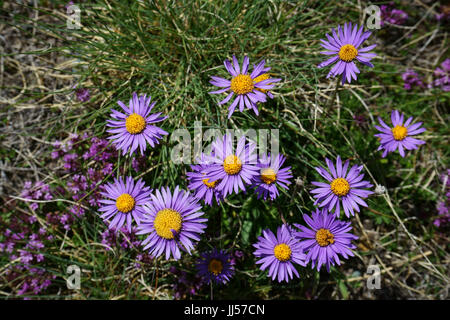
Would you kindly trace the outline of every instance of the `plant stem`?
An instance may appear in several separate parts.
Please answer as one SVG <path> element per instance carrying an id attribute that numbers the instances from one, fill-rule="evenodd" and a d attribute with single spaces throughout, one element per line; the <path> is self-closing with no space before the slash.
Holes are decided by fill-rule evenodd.
<path id="1" fill-rule="evenodd" d="M 341 85 L 341 82 L 342 76 L 343 75 L 339 76 L 336 83 L 335 90 L 334 90 L 332 98 L 330 99 L 326 109 L 329 109 L 333 103 L 337 95 L 337 93 Z"/>

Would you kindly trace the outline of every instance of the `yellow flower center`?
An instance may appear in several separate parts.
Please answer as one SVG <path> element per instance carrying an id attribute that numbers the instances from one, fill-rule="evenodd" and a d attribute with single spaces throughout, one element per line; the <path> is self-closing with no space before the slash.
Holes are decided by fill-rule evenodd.
<path id="1" fill-rule="evenodd" d="M 344 196 L 348 194 L 350 190 L 350 186 L 348 182 L 343 178 L 338 178 L 334 180 L 333 180 L 330 186 L 332 191 L 335 195 L 342 196 Z"/>
<path id="2" fill-rule="evenodd" d="M 404 139 L 407 135 L 407 128 L 403 126 L 397 125 L 392 129 L 392 133 L 395 140 L 400 141 Z"/>
<path id="3" fill-rule="evenodd" d="M 202 181 L 207 187 L 211 188 L 215 188 L 217 184 L 220 181 L 218 180 L 211 182 L 210 183 L 208 177 L 207 179 L 203 179 Z"/>
<path id="4" fill-rule="evenodd" d="M 248 94 L 246 93 L 252 92 L 254 88 L 254 84 L 252 79 L 250 75 L 245 75 L 239 74 L 231 80 L 231 90 L 235 93 L 239 95 Z"/>
<path id="5" fill-rule="evenodd" d="M 134 208 L 135 204 L 135 199 L 130 195 L 125 193 L 125 194 L 120 195 L 116 200 L 116 207 L 119 211 L 123 213 L 127 213 L 131 211 Z"/>
<path id="6" fill-rule="evenodd" d="M 334 243 L 335 242 L 334 237 L 334 235 L 327 229 L 320 228 L 316 233 L 316 234 L 315 238 L 318 244 L 322 247 L 327 246 Z"/>
<path id="7" fill-rule="evenodd" d="M 223 164 L 225 172 L 230 175 L 234 175 L 240 172 L 242 168 L 242 163 L 240 159 L 236 156 L 234 155 L 230 155 L 226 157 Z"/>
<path id="8" fill-rule="evenodd" d="M 274 254 L 276 258 L 280 261 L 284 262 L 290 259 L 292 251 L 288 245 L 284 243 L 280 244 L 279 244 L 274 247 Z"/>
<path id="9" fill-rule="evenodd" d="M 181 214 L 174 210 L 166 208 L 166 209 L 161 210 L 157 213 L 153 223 L 156 233 L 161 237 L 169 240 L 174 238 L 172 231 L 173 229 L 177 233 L 179 233 L 181 229 L 182 223 L 182 219 Z"/>
<path id="10" fill-rule="evenodd" d="M 138 134 L 142 132 L 145 128 L 146 126 L 146 122 L 144 118 L 140 115 L 134 113 L 130 115 L 130 116 L 126 118 L 126 127 L 127 131 L 131 134 Z"/>
<path id="11" fill-rule="evenodd" d="M 267 73 L 265 73 L 253 79 L 254 83 L 257 83 L 261 81 L 266 80 L 270 78 L 270 75 Z M 270 90 L 266 89 L 263 89 L 257 88 L 254 90 L 257 90 L 264 93 Z"/>
<path id="12" fill-rule="evenodd" d="M 264 183 L 269 185 L 274 182 L 276 181 L 276 175 L 275 171 L 271 168 L 266 168 L 261 171 L 261 179 Z"/>
<path id="13" fill-rule="evenodd" d="M 346 44 L 340 48 L 339 54 L 339 58 L 344 61 L 349 62 L 351 62 L 357 56 L 358 52 L 356 48 L 352 45 L 350 44 Z"/>
<path id="14" fill-rule="evenodd" d="M 208 271 L 212 273 L 217 276 L 218 275 L 222 272 L 223 268 L 223 266 L 222 261 L 212 258 L 214 259 L 211 259 L 208 265 Z"/>

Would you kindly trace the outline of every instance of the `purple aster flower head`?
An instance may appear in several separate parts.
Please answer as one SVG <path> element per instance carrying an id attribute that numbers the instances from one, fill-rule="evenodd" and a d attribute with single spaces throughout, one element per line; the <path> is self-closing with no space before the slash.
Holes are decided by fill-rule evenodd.
<path id="1" fill-rule="evenodd" d="M 232 63 L 226 59 L 224 62 L 225 68 L 232 77 L 233 79 L 229 80 L 216 76 L 212 76 L 210 82 L 213 85 L 222 89 L 210 92 L 212 94 L 221 94 L 227 92 L 227 97 L 218 103 L 221 105 L 227 103 L 235 96 L 234 100 L 229 107 L 228 119 L 230 118 L 239 103 L 239 111 L 243 112 L 244 108 L 253 109 L 256 115 L 258 115 L 257 103 L 262 102 L 266 102 L 266 93 L 270 98 L 274 98 L 272 94 L 267 91 L 271 89 L 275 86 L 274 83 L 279 81 L 282 79 L 274 78 L 270 78 L 270 76 L 267 72 L 271 69 L 269 67 L 265 67 L 265 60 L 263 60 L 255 66 L 250 74 L 248 73 L 249 59 L 246 55 L 241 68 L 237 59 L 234 55 Z"/>
<path id="2" fill-rule="evenodd" d="M 253 180 L 253 186 L 256 187 L 255 192 L 257 195 L 258 199 L 262 196 L 266 201 L 268 194 L 273 201 L 279 195 L 278 186 L 287 190 L 290 183 L 289 179 L 293 177 L 289 167 L 281 168 L 286 160 L 284 156 L 279 154 L 275 156 L 268 155 L 265 155 L 258 160 L 258 166 L 260 170 L 259 174 Z"/>
<path id="3" fill-rule="evenodd" d="M 363 166 L 354 165 L 348 172 L 349 163 L 348 159 L 343 165 L 340 156 L 337 156 L 336 168 L 329 159 L 325 159 L 329 170 L 328 171 L 321 167 L 315 168 L 321 176 L 327 180 L 327 183 L 319 182 L 313 182 L 311 183 L 319 188 L 315 188 L 311 192 L 316 200 L 313 205 L 317 205 L 320 201 L 319 207 L 323 207 L 330 212 L 335 208 L 335 215 L 339 218 L 341 210 L 340 207 L 342 206 L 347 217 L 355 214 L 354 211 L 360 212 L 359 205 L 366 207 L 369 205 L 361 198 L 366 198 L 374 192 L 362 189 L 374 186 L 367 181 L 361 180 L 365 177 L 361 172 Z"/>
<path id="4" fill-rule="evenodd" d="M 327 79 L 332 76 L 335 77 L 342 74 L 342 84 L 344 84 L 346 79 L 349 84 L 352 78 L 357 81 L 356 74 L 361 73 L 355 63 L 356 60 L 365 65 L 370 67 L 374 67 L 370 60 L 377 54 L 368 52 L 374 48 L 375 48 L 376 44 L 374 44 L 364 48 L 359 48 L 366 39 L 371 35 L 370 31 L 363 32 L 363 25 L 358 30 L 358 25 L 354 25 L 352 29 L 352 23 L 345 23 L 343 30 L 339 24 L 337 31 L 332 28 L 332 36 L 326 34 L 327 40 L 321 39 L 321 46 L 327 50 L 320 53 L 332 57 L 318 65 L 318 68 L 322 68 L 336 62 L 334 66 L 327 75 Z"/>
<path id="5" fill-rule="evenodd" d="M 340 265 L 339 255 L 343 256 L 346 260 L 350 256 L 354 256 L 353 252 L 349 249 L 354 249 L 357 247 L 350 242 L 359 238 L 355 235 L 348 233 L 352 228 L 350 222 L 339 221 L 334 214 L 330 214 L 325 210 L 316 209 L 310 218 L 306 213 L 303 217 L 308 227 L 297 224 L 293 224 L 301 231 L 295 232 L 295 237 L 300 241 L 299 245 L 305 250 L 307 263 L 312 262 L 312 269 L 316 267 L 318 272 L 324 264 L 328 272 L 330 272 L 330 265 Z"/>
<path id="6" fill-rule="evenodd" d="M 380 145 L 378 150 L 384 150 L 382 156 L 383 158 L 389 153 L 398 149 L 401 156 L 404 157 L 405 153 L 404 149 L 410 150 L 417 149 L 419 145 L 423 145 L 425 141 L 416 139 L 411 137 L 427 130 L 422 127 L 421 129 L 422 122 L 411 124 L 413 117 L 408 118 L 404 123 L 404 114 L 400 114 L 398 110 L 394 110 L 391 114 L 391 120 L 394 128 L 390 128 L 387 124 L 386 125 L 380 117 L 378 119 L 381 126 L 375 126 L 376 129 L 382 133 L 374 135 L 380 139 Z"/>
<path id="7" fill-rule="evenodd" d="M 98 210 L 104 213 L 100 216 L 105 222 L 111 220 L 109 224 L 109 229 L 119 229 L 126 223 L 128 232 L 131 232 L 133 218 L 138 225 L 143 220 L 145 213 L 144 206 L 150 202 L 150 188 L 145 186 L 144 182 L 140 179 L 135 182 L 132 177 L 127 177 L 124 182 L 121 176 L 119 179 L 114 178 L 114 183 L 108 183 L 103 186 L 105 191 L 100 193 L 105 199 L 98 201 L 103 205 Z"/>
<path id="8" fill-rule="evenodd" d="M 111 116 L 114 120 L 108 120 L 108 127 L 113 128 L 106 131 L 114 135 L 107 138 L 112 140 L 118 150 L 122 150 L 123 154 L 130 153 L 130 156 L 139 146 L 141 155 L 143 155 L 148 142 L 152 148 L 159 143 L 159 139 L 162 139 L 162 135 L 167 135 L 168 133 L 160 128 L 151 124 L 165 120 L 168 117 L 160 117 L 161 113 L 151 114 L 150 112 L 156 103 L 154 101 L 150 106 L 151 97 L 141 96 L 139 98 L 135 92 L 129 102 L 129 106 L 126 106 L 122 101 L 118 101 L 119 106 L 123 109 L 124 113 L 111 109 Z"/>
<path id="9" fill-rule="evenodd" d="M 263 236 L 258 236 L 258 242 L 253 245 L 256 249 L 253 254 L 258 258 L 261 258 L 255 263 L 261 264 L 260 269 L 263 270 L 269 269 L 268 277 L 272 277 L 272 280 L 278 279 L 278 282 L 284 281 L 288 282 L 293 276 L 300 277 L 294 265 L 294 264 L 298 264 L 302 266 L 306 266 L 304 250 L 300 245 L 297 239 L 293 236 L 291 228 L 285 225 L 280 226 L 282 227 L 278 227 L 276 236 L 271 230 L 263 230 Z"/>
<path id="10" fill-rule="evenodd" d="M 400 25 L 404 24 L 408 18 L 408 14 L 402 10 L 393 8 L 393 4 L 392 2 L 388 5 L 382 5 L 380 6 L 381 16 L 381 20 L 380 25 L 383 26 L 387 23 L 389 24 Z"/>
<path id="11" fill-rule="evenodd" d="M 257 166 L 257 156 L 255 152 L 256 144 L 252 142 L 246 143 L 246 137 L 242 136 L 238 141 L 236 149 L 233 148 L 233 135 L 227 134 L 213 142 L 212 147 L 212 156 L 205 156 L 205 160 L 211 164 L 205 168 L 206 173 L 205 178 L 209 179 L 210 183 L 221 181 L 214 187 L 222 193 L 224 197 L 234 192 L 238 193 L 240 189 L 245 191 L 244 184 L 251 184 L 254 177 L 258 175 L 260 170 Z"/>
<path id="12" fill-rule="evenodd" d="M 138 234 L 149 234 L 147 238 L 142 242 L 145 250 L 149 249 L 152 256 L 156 258 L 165 252 L 165 257 L 167 261 L 172 255 L 177 261 L 181 256 L 180 250 L 187 251 L 190 255 L 195 242 L 200 240 L 199 234 L 204 233 L 206 219 L 201 218 L 205 213 L 201 211 L 202 207 L 198 203 L 198 199 L 196 199 L 187 192 L 181 189 L 177 186 L 172 194 L 169 188 L 156 190 L 155 194 L 151 194 L 151 201 L 145 208 L 147 214 L 145 218 L 138 227 Z"/>
<path id="13" fill-rule="evenodd" d="M 220 180 L 217 180 L 212 182 L 207 178 L 205 178 L 206 170 L 210 165 L 205 159 L 205 154 L 202 153 L 197 165 L 191 165 L 192 172 L 187 172 L 186 174 L 189 181 L 188 189 L 194 192 L 194 196 L 198 199 L 204 199 L 205 203 L 211 206 L 214 196 L 218 205 L 223 198 L 222 193 L 216 188 Z"/>
<path id="14" fill-rule="evenodd" d="M 425 86 L 423 82 L 419 76 L 415 71 L 411 69 L 407 69 L 402 75 L 402 78 L 404 82 L 404 87 L 406 90 L 410 90 L 414 87 L 416 86 L 421 88 L 425 88 Z"/>
<path id="15" fill-rule="evenodd" d="M 201 257 L 198 262 L 196 266 L 199 272 L 199 275 L 203 277 L 206 282 L 214 282 L 218 284 L 224 284 L 229 281 L 234 274 L 234 264 L 231 255 L 224 250 L 218 250 L 215 248 L 210 252 L 205 252 L 200 254 Z"/>

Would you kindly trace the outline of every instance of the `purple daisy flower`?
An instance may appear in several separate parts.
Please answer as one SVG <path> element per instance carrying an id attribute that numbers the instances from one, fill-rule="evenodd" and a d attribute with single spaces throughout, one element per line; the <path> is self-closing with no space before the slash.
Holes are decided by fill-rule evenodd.
<path id="1" fill-rule="evenodd" d="M 234 55 L 232 63 L 227 60 L 223 62 L 232 79 L 230 80 L 215 76 L 211 76 L 210 84 L 224 89 L 210 92 L 212 94 L 219 94 L 229 92 L 226 98 L 218 103 L 220 105 L 225 104 L 231 100 L 234 95 L 236 95 L 236 97 L 229 107 L 228 119 L 230 118 L 238 104 L 240 112 L 244 111 L 244 107 L 251 109 L 258 115 L 257 102 L 266 102 L 266 90 L 272 89 L 275 85 L 274 84 L 282 79 L 272 78 L 266 73 L 271 69 L 265 66 L 265 60 L 263 60 L 253 68 L 252 74 L 248 74 L 249 59 L 246 55 L 241 68 L 236 57 Z M 273 98 L 272 94 L 268 95 Z"/>
<path id="2" fill-rule="evenodd" d="M 270 73 L 267 72 L 272 68 L 268 67 L 266 67 L 261 70 L 260 75 L 253 79 L 254 83 L 258 83 L 262 81 L 267 80 L 267 84 L 269 84 L 273 82 L 277 82 L 281 80 L 282 79 L 270 78 Z M 270 90 L 268 89 L 256 88 L 255 90 L 259 91 L 266 94 L 269 98 L 273 99 L 274 97 Z M 257 67 L 253 66 L 254 69 Z"/>
<path id="3" fill-rule="evenodd" d="M 336 217 L 340 217 L 340 209 L 341 203 L 347 217 L 354 214 L 354 210 L 359 211 L 359 205 L 367 207 L 367 203 L 362 199 L 367 197 L 374 192 L 361 189 L 374 186 L 367 181 L 362 181 L 364 174 L 360 173 L 363 167 L 355 165 L 347 172 L 349 164 L 349 159 L 343 165 L 340 156 L 337 156 L 336 169 L 333 164 L 329 159 L 325 159 L 331 175 L 328 171 L 321 167 L 316 167 L 317 172 L 329 182 L 327 183 L 313 181 L 312 184 L 319 187 L 311 191 L 316 199 L 314 206 L 320 202 L 319 207 L 325 207 L 330 213 L 335 207 L 335 213 Z"/>
<path id="4" fill-rule="evenodd" d="M 279 195 L 279 192 L 277 186 L 279 186 L 285 189 L 288 189 L 288 185 L 292 183 L 288 179 L 293 178 L 289 167 L 281 168 L 284 163 L 286 159 L 283 155 L 272 156 L 268 155 L 269 156 L 264 155 L 263 157 L 259 159 L 258 164 L 260 171 L 259 175 L 254 178 L 253 182 L 253 186 L 256 187 L 255 193 L 257 194 L 258 200 L 262 195 L 265 201 L 270 194 L 270 199 L 273 200 Z"/>
<path id="5" fill-rule="evenodd" d="M 378 119 L 381 125 L 382 126 L 375 126 L 376 129 L 382 133 L 374 135 L 380 139 L 380 147 L 376 150 L 384 150 L 382 155 L 383 159 L 388 153 L 398 150 L 401 156 L 404 157 L 405 155 L 404 149 L 411 150 L 418 149 L 418 145 L 423 145 L 425 141 L 416 139 L 409 136 L 417 135 L 427 130 L 425 128 L 421 128 L 422 122 L 411 124 L 413 117 L 408 118 L 404 123 L 404 114 L 400 114 L 398 110 L 394 110 L 391 114 L 391 120 L 394 127 L 390 128 L 379 116 Z"/>
<path id="6" fill-rule="evenodd" d="M 211 206 L 213 197 L 215 197 L 218 205 L 223 198 L 222 193 L 216 188 L 220 180 L 212 181 L 205 177 L 206 173 L 206 169 L 211 165 L 205 159 L 205 154 L 202 153 L 197 165 L 191 165 L 192 172 L 187 172 L 186 174 L 189 181 L 188 189 L 195 192 L 194 197 L 200 199 L 204 199 L 205 203 Z"/>
<path id="7" fill-rule="evenodd" d="M 263 230 L 263 236 L 258 236 L 258 242 L 253 245 L 257 250 L 253 252 L 255 256 L 260 259 L 255 263 L 262 264 L 259 269 L 264 270 L 269 268 L 269 272 L 268 276 L 274 280 L 278 277 L 278 282 L 285 281 L 287 282 L 292 279 L 294 274 L 298 277 L 300 276 L 294 266 L 294 263 L 298 264 L 302 266 L 306 266 L 306 256 L 303 252 L 303 250 L 296 238 L 294 238 L 289 227 L 285 225 L 280 226 L 282 227 L 278 227 L 276 237 L 271 230 Z"/>
<path id="8" fill-rule="evenodd" d="M 109 229 L 114 229 L 119 230 L 126 221 L 128 233 L 131 231 L 133 217 L 138 225 L 145 216 L 144 206 L 150 202 L 150 195 L 151 191 L 149 187 L 145 187 L 144 183 L 140 178 L 136 183 L 132 177 L 127 177 L 124 182 L 121 176 L 119 179 L 114 179 L 114 183 L 108 183 L 103 186 L 105 191 L 106 192 L 100 192 L 101 196 L 109 199 L 103 199 L 98 201 L 104 205 L 99 208 L 99 211 L 104 212 L 100 217 L 105 221 L 113 220 L 109 224 Z"/>
<path id="9" fill-rule="evenodd" d="M 352 30 L 352 22 L 346 24 L 345 22 L 343 30 L 339 24 L 337 31 L 332 28 L 332 36 L 326 34 L 328 41 L 321 39 L 321 46 L 328 50 L 319 53 L 326 55 L 332 55 L 332 57 L 318 65 L 318 68 L 323 68 L 335 62 L 337 62 L 328 74 L 327 79 L 331 76 L 343 75 L 342 80 L 342 84 L 344 84 L 346 79 L 349 84 L 352 78 L 357 81 L 356 74 L 360 73 L 354 61 L 355 59 L 365 65 L 370 67 L 374 67 L 370 60 L 377 55 L 376 54 L 367 52 L 374 48 L 376 44 L 371 45 L 365 48 L 357 49 L 371 34 L 370 30 L 363 33 L 363 25 L 358 29 L 358 25 L 354 25 Z"/>
<path id="10" fill-rule="evenodd" d="M 148 143 L 153 147 L 158 144 L 163 135 L 169 134 L 160 128 L 151 124 L 165 120 L 167 117 L 160 117 L 161 113 L 153 114 L 149 114 L 155 104 L 154 101 L 150 106 L 151 97 L 146 98 L 146 95 L 138 97 L 136 93 L 133 93 L 133 97 L 130 99 L 128 108 L 123 102 L 118 101 L 119 106 L 123 109 L 124 113 L 112 109 L 111 117 L 115 120 L 108 120 L 108 127 L 113 127 L 106 131 L 115 135 L 108 138 L 113 140 L 117 150 L 122 150 L 123 154 L 130 153 L 130 156 L 139 146 L 141 155 L 143 155 Z"/>
<path id="11" fill-rule="evenodd" d="M 190 254 L 191 249 L 193 249 L 194 241 L 200 241 L 199 234 L 204 233 L 206 219 L 200 218 L 204 213 L 197 200 L 188 193 L 177 186 L 172 195 L 169 188 L 157 190 L 155 194 L 151 194 L 152 201 L 145 206 L 146 215 L 144 219 L 138 226 L 138 230 L 137 234 L 150 234 L 142 243 L 144 250 L 150 249 L 150 254 L 154 257 L 158 257 L 165 252 L 165 257 L 167 261 L 171 255 L 177 260 L 181 257 L 180 249 L 185 250 Z"/>
<path id="12" fill-rule="evenodd" d="M 254 177 L 259 174 L 259 169 L 256 165 L 257 161 L 257 157 L 255 153 L 256 144 L 252 142 L 246 144 L 246 139 L 244 135 L 239 139 L 236 150 L 234 152 L 233 143 L 233 139 L 231 135 L 227 134 L 213 142 L 212 147 L 212 156 L 205 156 L 205 159 L 212 164 L 205 168 L 206 173 L 205 177 L 211 182 L 219 181 L 215 188 L 222 193 L 224 197 L 234 192 L 238 193 L 240 189 L 245 191 L 244 181 L 247 184 L 251 184 Z"/>
<path id="13" fill-rule="evenodd" d="M 312 262 L 312 268 L 317 267 L 317 271 L 320 271 L 321 266 L 325 265 L 328 272 L 330 272 L 330 265 L 340 265 L 339 255 L 343 256 L 346 260 L 350 256 L 354 256 L 353 252 L 349 249 L 354 249 L 357 247 L 350 242 L 359 238 L 355 235 L 348 233 L 352 228 L 350 222 L 346 222 L 337 220 L 335 215 L 329 214 L 324 210 L 320 211 L 317 209 L 312 214 L 312 218 L 305 214 L 303 217 L 309 228 L 298 224 L 293 225 L 302 231 L 295 232 L 295 236 L 300 240 L 300 246 L 305 250 L 307 263 Z"/>
<path id="14" fill-rule="evenodd" d="M 213 281 L 218 284 L 222 283 L 224 284 L 229 281 L 234 274 L 234 264 L 232 258 L 230 254 L 223 250 L 217 250 L 215 247 L 211 252 L 207 252 L 201 253 L 201 258 L 196 266 L 199 272 L 199 275 L 203 277 L 207 282 Z"/>

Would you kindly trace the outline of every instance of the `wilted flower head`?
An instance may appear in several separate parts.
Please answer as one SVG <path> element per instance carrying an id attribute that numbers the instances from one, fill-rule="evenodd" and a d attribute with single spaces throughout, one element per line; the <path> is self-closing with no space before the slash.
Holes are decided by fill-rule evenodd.
<path id="1" fill-rule="evenodd" d="M 386 188 L 382 185 L 377 185 L 374 191 L 376 193 L 374 194 L 379 194 L 379 195 L 384 193 L 386 192 Z"/>
<path id="2" fill-rule="evenodd" d="M 200 274 L 207 282 L 212 281 L 219 284 L 224 284 L 230 280 L 234 273 L 234 269 L 233 262 L 231 258 L 231 255 L 224 250 L 217 250 L 215 247 L 211 252 L 207 252 L 201 253 L 201 257 L 196 266 Z"/>

